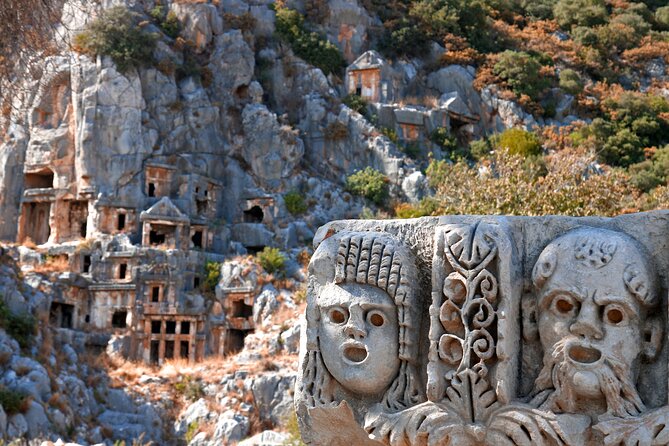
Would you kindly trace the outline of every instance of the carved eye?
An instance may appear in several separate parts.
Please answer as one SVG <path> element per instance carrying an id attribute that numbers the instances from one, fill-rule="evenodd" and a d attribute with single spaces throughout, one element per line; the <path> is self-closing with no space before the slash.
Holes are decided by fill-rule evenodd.
<path id="1" fill-rule="evenodd" d="M 342 308 L 334 308 L 329 311 L 329 317 L 332 322 L 336 324 L 342 324 L 346 322 L 348 318 L 347 311 Z"/>
<path id="2" fill-rule="evenodd" d="M 605 307 L 604 312 L 604 321 L 612 325 L 622 325 L 626 321 L 626 317 L 625 312 L 620 306 L 614 304 L 610 304 Z"/>
<path id="3" fill-rule="evenodd" d="M 559 315 L 568 316 L 573 316 L 578 310 L 578 303 L 572 296 L 560 294 L 554 298 L 553 303 L 553 308 L 555 313 Z"/>
<path id="4" fill-rule="evenodd" d="M 367 317 L 370 324 L 376 327 L 380 327 L 384 325 L 385 321 L 385 317 L 380 313 L 376 312 L 370 312 Z"/>

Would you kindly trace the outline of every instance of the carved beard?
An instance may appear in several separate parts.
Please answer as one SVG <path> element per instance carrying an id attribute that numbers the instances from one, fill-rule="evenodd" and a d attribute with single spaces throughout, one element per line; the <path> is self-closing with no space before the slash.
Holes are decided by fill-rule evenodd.
<path id="1" fill-rule="evenodd" d="M 565 358 L 565 347 L 572 341 L 579 342 L 576 337 L 568 336 L 556 343 L 551 351 L 544 355 L 544 365 L 535 382 L 533 394 L 537 395 L 534 400 L 544 401 L 539 404 L 539 408 L 556 412 L 562 412 L 577 413 L 578 397 L 570 380 L 579 369 Z M 597 367 L 587 370 L 597 377 L 601 391 L 606 399 L 607 413 L 617 417 L 627 418 L 638 415 L 646 409 L 641 400 L 633 380 L 631 369 L 625 362 L 606 352 L 602 352 L 602 359 Z"/>

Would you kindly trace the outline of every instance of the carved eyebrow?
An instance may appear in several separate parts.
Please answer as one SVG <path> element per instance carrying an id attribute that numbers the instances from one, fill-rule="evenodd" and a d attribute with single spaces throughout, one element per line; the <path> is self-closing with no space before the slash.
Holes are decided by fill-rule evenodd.
<path id="1" fill-rule="evenodd" d="M 539 306 L 540 309 L 544 309 L 548 307 L 552 301 L 555 296 L 560 295 L 567 295 L 573 298 L 579 302 L 583 301 L 584 297 L 581 292 L 575 288 L 571 289 L 553 289 L 544 294 L 540 297 Z"/>
<path id="2" fill-rule="evenodd" d="M 627 312 L 631 315 L 638 316 L 640 312 L 630 304 L 628 300 L 622 297 L 614 295 L 595 295 L 593 300 L 597 305 L 602 306 L 609 304 L 616 304 L 624 307 Z"/>
<path id="3" fill-rule="evenodd" d="M 380 303 L 367 303 L 363 302 L 363 303 L 358 304 L 363 310 L 378 309 L 382 309 L 394 311 L 396 307 L 394 304 Z"/>

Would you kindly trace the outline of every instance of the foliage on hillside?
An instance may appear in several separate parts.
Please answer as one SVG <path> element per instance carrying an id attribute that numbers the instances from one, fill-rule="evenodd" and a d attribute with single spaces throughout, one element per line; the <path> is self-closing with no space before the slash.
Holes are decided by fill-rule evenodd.
<path id="1" fill-rule="evenodd" d="M 478 213 L 604 215 L 666 206 L 669 174 L 669 102 L 666 95 L 667 81 L 656 74 L 669 64 L 669 8 L 664 1 L 594 0 L 393 0 L 389 2 L 365 0 L 361 3 L 384 24 L 372 36 L 378 49 L 388 58 L 425 57 L 431 51 L 430 40 L 443 45 L 445 51 L 440 61 L 443 66 L 454 64 L 473 66 L 476 70 L 475 89 L 491 88 L 498 97 L 516 102 L 540 122 L 537 127 L 524 129 L 516 128 L 470 142 L 468 147 L 435 133 L 432 142 L 443 147 L 446 142 L 452 143 L 443 152 L 450 160 L 432 162 L 428 171 L 439 205 L 396 203 L 392 205 L 396 216 L 405 218 L 438 213 Z M 557 126 L 547 120 L 556 117 L 556 107 L 566 97 L 573 101 L 571 111 L 580 121 Z"/>
<path id="2" fill-rule="evenodd" d="M 92 55 L 107 55 L 111 57 L 119 70 L 124 73 L 130 68 L 142 66 L 153 61 L 153 52 L 156 42 L 156 36 L 143 30 L 141 24 L 141 16 L 121 6 L 117 6 L 102 11 L 99 17 L 90 23 L 85 30 L 75 36 L 74 41 L 74 49 L 80 52 Z M 166 25 L 170 31 L 174 23 Z M 170 18 L 167 16 L 165 24 Z"/>
<path id="3" fill-rule="evenodd" d="M 627 174 L 620 170 L 608 170 L 601 174 L 595 174 L 590 160 L 576 155 L 564 153 L 547 158 L 545 164 L 541 162 L 528 163 L 523 157 L 510 155 L 501 151 L 488 163 L 472 167 L 463 162 L 451 164 L 441 161 L 432 163 L 428 170 L 429 181 L 435 189 L 439 205 L 438 214 L 484 214 L 539 215 L 559 214 L 579 216 L 598 215 L 611 216 L 633 209 L 635 205 L 634 199 L 638 194 L 630 182 Z"/>

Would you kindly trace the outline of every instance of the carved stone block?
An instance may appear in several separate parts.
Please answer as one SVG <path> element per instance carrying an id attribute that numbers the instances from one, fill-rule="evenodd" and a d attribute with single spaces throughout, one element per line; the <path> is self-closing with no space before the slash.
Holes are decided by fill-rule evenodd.
<path id="1" fill-rule="evenodd" d="M 295 404 L 304 442 L 315 445 L 669 445 L 667 314 L 669 211 L 658 211 L 612 218 L 447 216 L 407 220 L 333 222 L 319 229 L 309 270 L 306 323 L 301 341 L 300 374 L 296 386 Z"/>

